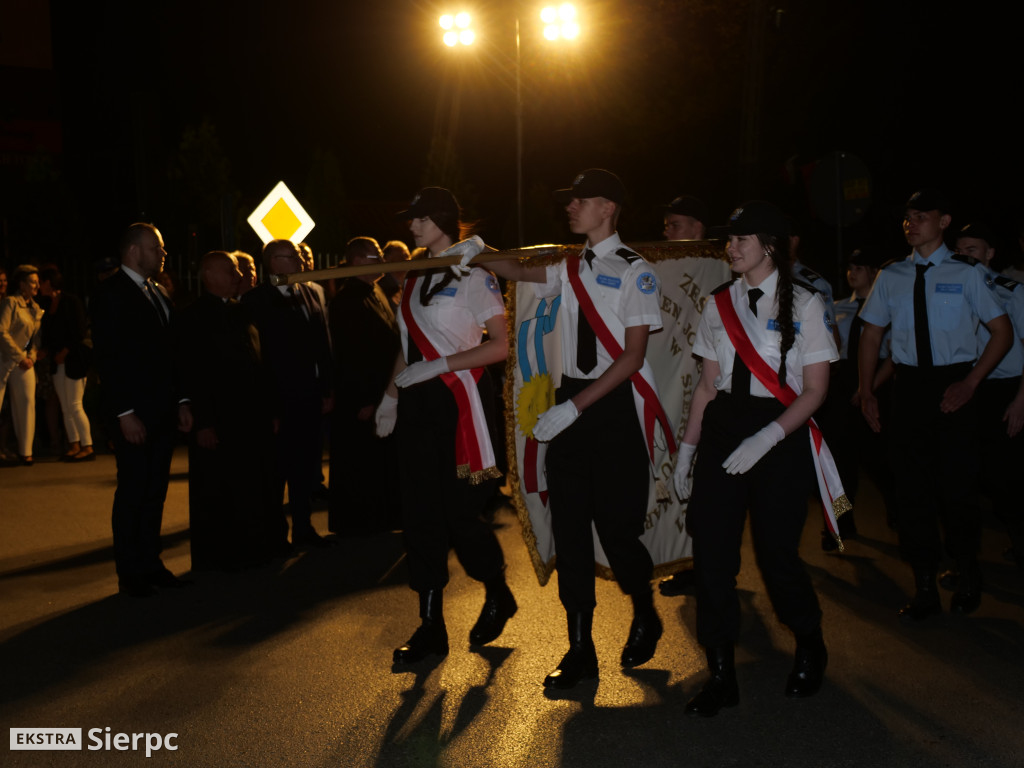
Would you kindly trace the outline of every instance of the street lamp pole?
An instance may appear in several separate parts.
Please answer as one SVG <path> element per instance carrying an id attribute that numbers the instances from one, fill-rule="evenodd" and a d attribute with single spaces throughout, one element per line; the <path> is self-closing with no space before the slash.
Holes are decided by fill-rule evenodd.
<path id="1" fill-rule="evenodd" d="M 515 18 L 515 88 L 516 102 L 515 109 L 516 131 L 516 198 L 517 242 L 521 248 L 525 241 L 524 226 L 523 155 L 523 109 L 520 17 L 517 11 Z M 576 20 L 576 9 L 572 4 L 567 2 L 557 6 L 544 7 L 539 16 L 545 25 L 544 37 L 551 41 L 561 38 L 573 41 L 579 34 L 579 26 Z M 446 14 L 440 17 L 440 25 L 445 31 L 443 38 L 446 46 L 471 45 L 475 39 L 475 33 L 471 28 L 471 17 L 467 12 L 455 14 Z"/>
<path id="2" fill-rule="evenodd" d="M 523 212 L 524 204 L 523 181 L 523 111 L 521 65 L 520 34 L 520 23 L 518 13 L 515 20 L 515 69 L 516 91 L 516 169 L 517 243 L 521 248 L 524 244 L 524 231 Z"/>

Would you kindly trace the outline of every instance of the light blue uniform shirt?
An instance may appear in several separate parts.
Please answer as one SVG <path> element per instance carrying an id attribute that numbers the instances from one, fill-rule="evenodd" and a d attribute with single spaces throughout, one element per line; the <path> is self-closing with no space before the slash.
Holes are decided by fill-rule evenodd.
<path id="1" fill-rule="evenodd" d="M 1024 370 L 1024 345 L 1021 341 L 1024 336 L 1024 286 L 979 264 L 976 268 L 981 271 L 998 304 L 1007 313 L 1013 327 L 1014 342 L 1010 349 L 997 366 L 986 378 L 993 379 L 1002 379 L 1020 376 Z M 979 356 L 992 336 L 984 325 L 979 325 L 977 338 Z"/>
<path id="2" fill-rule="evenodd" d="M 916 251 L 905 260 L 888 265 L 880 271 L 860 315 L 864 321 L 882 327 L 891 324 L 891 353 L 894 363 L 915 366 L 917 362 L 914 320 L 914 285 L 916 278 L 916 263 L 930 263 L 934 265 L 925 272 L 926 299 L 933 364 L 939 366 L 974 362 L 978 356 L 977 329 L 980 321 L 987 322 L 1006 313 L 998 304 L 981 271 L 964 262 L 952 258 L 953 253 L 942 244 L 928 259 L 922 259 Z"/>
<path id="3" fill-rule="evenodd" d="M 834 306 L 836 327 L 839 333 L 841 345 L 839 352 L 841 360 L 847 360 L 849 356 L 848 343 L 853 322 L 859 311 L 860 307 L 855 294 L 847 298 L 835 301 Z M 879 359 L 884 359 L 889 357 L 890 332 L 886 329 L 879 352 Z"/>

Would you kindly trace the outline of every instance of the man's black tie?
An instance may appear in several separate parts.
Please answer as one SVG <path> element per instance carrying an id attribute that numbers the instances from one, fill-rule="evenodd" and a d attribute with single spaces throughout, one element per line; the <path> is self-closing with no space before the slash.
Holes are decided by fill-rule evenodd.
<path id="1" fill-rule="evenodd" d="M 855 367 L 857 365 L 859 349 L 859 341 L 864 321 L 859 316 L 859 312 L 865 302 L 866 298 L 857 298 L 858 311 L 852 322 L 847 344 L 847 360 L 852 362 Z"/>
<path id="2" fill-rule="evenodd" d="M 160 319 L 161 325 L 166 326 L 168 323 L 168 317 L 165 308 L 150 279 L 146 279 L 143 284 L 150 299 L 156 309 Z"/>
<path id="3" fill-rule="evenodd" d="M 750 395 L 751 372 L 737 351 L 733 360 L 732 383 L 731 391 L 733 395 L 746 396 Z M 757 317 L 757 302 L 764 292 L 759 288 L 750 288 L 747 293 L 748 305 L 752 313 Z"/>
<path id="4" fill-rule="evenodd" d="M 590 373 L 597 365 L 596 336 L 581 308 L 578 312 L 577 333 L 577 366 L 581 373 Z M 596 254 L 588 248 L 584 255 L 587 265 L 591 267 Z"/>
<path id="5" fill-rule="evenodd" d="M 928 317 L 926 299 L 925 274 L 931 263 L 915 265 L 917 272 L 914 287 L 914 314 L 915 336 L 918 368 L 931 368 L 933 363 L 928 322 Z"/>

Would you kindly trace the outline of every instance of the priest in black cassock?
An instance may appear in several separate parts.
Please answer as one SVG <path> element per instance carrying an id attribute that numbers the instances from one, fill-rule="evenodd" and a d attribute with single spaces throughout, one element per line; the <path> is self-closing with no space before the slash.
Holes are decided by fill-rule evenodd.
<path id="1" fill-rule="evenodd" d="M 400 515 L 394 435 L 381 439 L 375 435 L 374 412 L 390 379 L 394 362 L 400 350 L 400 338 L 391 304 L 377 283 L 382 273 L 373 273 L 348 278 L 331 302 L 328 312 L 335 364 L 336 401 L 331 426 L 329 529 L 341 535 L 355 535 L 394 529 L 399 523 Z M 378 243 L 372 238 L 356 237 L 347 244 L 343 255 L 347 266 L 379 264 L 383 257 Z"/>
<path id="2" fill-rule="evenodd" d="M 271 378 L 262 361 L 259 337 L 246 309 L 236 298 L 242 275 L 235 257 L 220 250 L 204 255 L 199 273 L 205 292 L 180 314 L 176 345 L 180 375 L 191 391 L 194 425 L 189 447 L 189 499 L 192 570 L 236 570 L 268 561 L 280 536 L 280 520 L 275 519 L 268 479 L 273 476 L 272 453 L 273 425 L 271 406 L 273 399 Z"/>

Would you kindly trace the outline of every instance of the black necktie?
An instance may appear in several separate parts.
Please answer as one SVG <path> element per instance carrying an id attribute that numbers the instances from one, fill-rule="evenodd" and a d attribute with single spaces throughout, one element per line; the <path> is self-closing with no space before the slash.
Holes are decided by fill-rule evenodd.
<path id="1" fill-rule="evenodd" d="M 916 277 L 914 285 L 914 321 L 918 368 L 929 368 L 933 365 L 926 300 L 925 274 L 931 263 L 916 265 Z"/>
<path id="2" fill-rule="evenodd" d="M 588 373 L 594 369 L 597 363 L 596 342 L 596 337 L 581 308 L 578 310 L 577 325 L 577 367 L 583 373 Z M 584 255 L 587 266 L 591 266 L 596 254 L 588 248 Z"/>
<path id="3" fill-rule="evenodd" d="M 852 361 L 855 366 L 858 360 L 859 340 L 863 324 L 863 320 L 859 317 L 859 313 L 865 301 L 864 297 L 856 299 L 858 307 L 857 313 L 852 322 L 847 344 L 847 360 Z"/>
<path id="4" fill-rule="evenodd" d="M 143 284 L 150 299 L 157 311 L 162 326 L 167 326 L 168 318 L 165 309 L 150 279 L 146 279 Z"/>
<path id="5" fill-rule="evenodd" d="M 731 392 L 735 395 L 746 396 L 750 395 L 751 372 L 737 351 L 734 355 Z M 757 317 L 757 309 L 756 304 L 758 300 L 764 293 L 760 288 L 750 288 L 747 293 L 748 305 L 752 313 Z"/>

